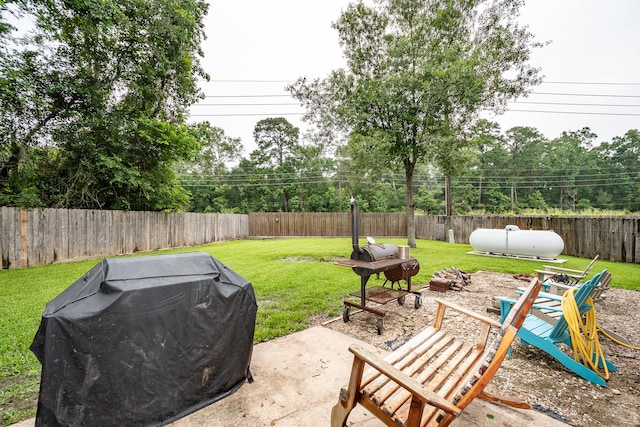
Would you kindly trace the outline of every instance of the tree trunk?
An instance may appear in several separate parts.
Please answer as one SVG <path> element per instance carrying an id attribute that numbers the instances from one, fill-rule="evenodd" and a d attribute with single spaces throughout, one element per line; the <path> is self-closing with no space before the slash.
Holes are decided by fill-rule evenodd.
<path id="1" fill-rule="evenodd" d="M 414 165 L 410 162 L 405 162 L 405 173 L 407 197 L 406 202 L 407 226 L 407 232 L 408 246 L 411 248 L 416 248 L 415 217 L 415 210 L 413 186 L 413 177 Z"/>
<path id="2" fill-rule="evenodd" d="M 450 176 L 446 176 L 445 179 L 445 215 L 447 216 L 451 216 L 452 214 L 452 193 L 451 180 Z"/>
<path id="3" fill-rule="evenodd" d="M 0 165 L 0 183 L 4 182 L 9 177 L 11 170 L 18 170 L 19 165 L 24 157 L 25 157 L 25 153 L 23 148 L 11 140 L 9 143 L 9 150 L 6 150 L 10 153 L 7 161 Z"/>

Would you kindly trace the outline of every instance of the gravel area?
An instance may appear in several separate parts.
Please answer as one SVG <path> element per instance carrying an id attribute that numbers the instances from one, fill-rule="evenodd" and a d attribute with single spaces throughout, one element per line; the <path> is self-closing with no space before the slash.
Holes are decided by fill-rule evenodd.
<path id="1" fill-rule="evenodd" d="M 512 346 L 513 350 L 489 385 L 487 390 L 497 393 L 528 398 L 535 410 L 542 411 L 570 425 L 579 426 L 640 426 L 640 352 L 619 345 L 601 335 L 600 341 L 606 356 L 617 366 L 619 372 L 611 372 L 607 387 L 601 387 L 588 382 L 569 371 L 551 357 L 537 348 L 517 342 Z M 527 282 L 507 274 L 480 271 L 471 275 L 471 284 L 462 291 L 437 292 L 426 289 L 422 290 L 422 307 L 414 309 L 413 295 L 407 296 L 403 306 L 394 301 L 379 307 L 386 312 L 382 335 L 377 335 L 376 316 L 366 312 L 352 313 L 349 322 L 320 316 L 311 319 L 312 324 L 320 324 L 387 350 L 395 349 L 433 321 L 437 298 L 454 302 L 469 309 L 497 318 L 496 314 L 486 312 L 494 296 L 514 296 L 516 287 L 526 286 Z M 598 324 L 621 335 L 635 345 L 640 345 L 640 292 L 617 289 L 612 289 L 607 292 L 606 303 L 596 311 Z M 461 334 L 475 334 L 463 316 L 453 314 L 446 317 L 446 325 Z M 377 280 L 373 277 L 370 281 L 369 286 L 380 286 L 384 281 L 384 276 Z M 354 288 L 358 281 L 354 275 Z"/>

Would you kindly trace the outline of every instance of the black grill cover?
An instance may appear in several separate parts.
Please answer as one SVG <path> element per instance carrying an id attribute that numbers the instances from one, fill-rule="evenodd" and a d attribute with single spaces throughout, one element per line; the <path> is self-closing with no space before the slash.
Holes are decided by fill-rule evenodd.
<path id="1" fill-rule="evenodd" d="M 47 304 L 31 349 L 42 364 L 42 372 L 36 426 L 117 426 L 164 425 L 233 393 L 250 377 L 249 368 L 252 352 L 257 305 L 252 284 L 208 254 L 200 252 L 104 260 Z"/>

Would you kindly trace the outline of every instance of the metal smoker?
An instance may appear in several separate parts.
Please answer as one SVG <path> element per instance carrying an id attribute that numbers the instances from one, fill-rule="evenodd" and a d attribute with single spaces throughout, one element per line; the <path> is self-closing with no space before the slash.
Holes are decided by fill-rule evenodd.
<path id="1" fill-rule="evenodd" d="M 344 300 L 343 321 L 348 323 L 350 316 L 350 308 L 354 307 L 372 313 L 377 316 L 377 333 L 382 334 L 383 320 L 385 314 L 383 310 L 366 305 L 367 300 L 382 304 L 396 299 L 400 305 L 404 304 L 405 296 L 410 293 L 415 294 L 414 308 L 418 309 L 421 305 L 420 293 L 411 291 L 411 277 L 419 273 L 419 262 L 408 254 L 408 247 L 403 247 L 390 243 L 383 243 L 377 244 L 371 238 L 367 238 L 368 244 L 360 247 L 358 233 L 358 218 L 357 207 L 354 197 L 351 201 L 352 243 L 353 250 L 349 260 L 334 262 L 338 266 L 349 267 L 360 277 L 360 291 L 352 294 L 360 297 L 360 303 Z M 382 286 L 366 289 L 367 284 L 372 274 L 384 273 L 386 280 Z M 406 290 L 401 289 L 400 280 L 405 280 L 407 284 Z M 390 288 L 385 286 L 388 282 L 392 282 Z M 394 284 L 398 284 L 398 290 L 393 289 Z"/>

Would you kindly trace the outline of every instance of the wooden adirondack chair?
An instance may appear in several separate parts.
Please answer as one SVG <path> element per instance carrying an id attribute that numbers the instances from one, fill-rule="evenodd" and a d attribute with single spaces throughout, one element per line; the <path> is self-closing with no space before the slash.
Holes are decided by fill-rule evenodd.
<path id="1" fill-rule="evenodd" d="M 550 319 L 545 316 L 536 315 L 536 310 L 550 310 L 549 306 L 533 303 L 531 314 L 527 315 L 523 324 L 518 333 L 522 343 L 532 345 L 546 352 L 557 360 L 568 369 L 588 381 L 606 387 L 606 381 L 595 372 L 565 353 L 557 345 L 563 343 L 571 347 L 571 338 L 567 328 L 568 326 L 563 314 Z M 579 310 L 582 314 L 591 307 L 586 304 L 588 298 L 604 277 L 609 274 L 607 270 L 603 270 L 581 285 L 577 290 L 574 297 Z M 500 303 L 501 309 L 501 318 L 505 318 L 510 311 L 513 300 L 501 299 Z M 607 359 L 606 363 L 609 371 L 614 372 L 618 369 Z M 541 298 L 546 298 L 550 296 L 543 293 Z"/>
<path id="2" fill-rule="evenodd" d="M 566 285 L 561 292 L 545 292 L 541 291 L 531 307 L 531 312 L 537 316 L 548 321 L 549 323 L 554 324 L 563 315 L 561 306 L 562 294 L 567 290 L 581 286 Z M 605 299 L 604 291 L 608 290 L 612 277 L 610 273 L 606 272 L 601 278 L 597 285 L 588 296 L 584 297 L 585 301 L 590 296 L 597 308 L 597 303 Z M 583 313 L 592 306 L 585 304 L 579 309 Z M 521 295 L 526 287 L 519 287 L 515 294 Z M 582 294 L 577 295 L 582 299 Z M 505 299 L 516 302 L 508 298 Z M 544 290 L 545 282 L 542 287 Z"/>
<path id="3" fill-rule="evenodd" d="M 568 284 L 576 284 L 586 277 L 599 257 L 599 255 L 596 255 L 583 271 L 579 270 L 563 268 L 549 265 L 543 265 L 544 270 L 535 270 L 540 281 L 544 282 L 550 279 L 552 280 L 555 275 L 564 275 L 568 280 Z"/>
<path id="4" fill-rule="evenodd" d="M 612 279 L 611 274 L 607 273 L 600 281 L 598 285 L 591 294 L 591 297 L 594 303 L 600 305 L 604 305 L 606 298 L 606 292 L 610 287 L 610 283 Z M 559 283 L 549 280 L 543 284 L 543 288 L 547 287 L 547 292 L 552 294 L 561 295 L 568 290 L 580 285 Z"/>
<path id="5" fill-rule="evenodd" d="M 537 279 L 533 279 L 527 289 L 515 304 L 502 324 L 492 319 L 438 299 L 438 308 L 433 326 L 429 327 L 383 359 L 353 344 L 349 349 L 355 356 L 348 385 L 341 390 L 339 401 L 332 409 L 331 420 L 332 427 L 345 427 L 348 416 L 358 403 L 367 409 L 389 426 L 445 426 L 450 424 L 475 397 L 520 408 L 531 408 L 526 400 L 509 398 L 488 393 L 483 390 L 500 367 L 515 336 L 542 285 Z M 478 321 L 481 327 L 477 342 L 468 343 L 458 337 L 455 331 L 447 331 L 443 326 L 446 309 L 452 309 L 468 316 L 470 321 Z M 492 343 L 488 343 L 493 327 L 498 330 Z"/>

